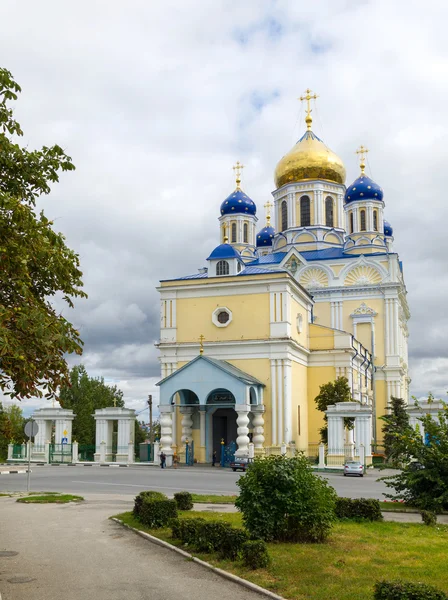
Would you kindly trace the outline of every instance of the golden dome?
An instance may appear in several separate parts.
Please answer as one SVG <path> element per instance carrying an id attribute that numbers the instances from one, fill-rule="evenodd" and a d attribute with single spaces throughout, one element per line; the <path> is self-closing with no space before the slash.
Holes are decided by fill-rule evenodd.
<path id="1" fill-rule="evenodd" d="M 334 153 L 309 129 L 289 152 L 278 162 L 275 172 L 275 183 L 278 189 L 286 184 L 306 180 L 320 179 L 334 182 L 341 184 L 345 184 L 346 173 L 344 165 L 341 159 Z"/>

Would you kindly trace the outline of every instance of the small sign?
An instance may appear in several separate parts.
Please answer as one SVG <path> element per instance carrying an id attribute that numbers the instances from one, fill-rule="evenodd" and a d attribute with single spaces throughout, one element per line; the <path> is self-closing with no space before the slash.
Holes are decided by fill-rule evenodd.
<path id="1" fill-rule="evenodd" d="M 68 439 L 67 437 L 63 437 L 62 439 L 62 443 L 63 445 L 68 443 Z"/>
<path id="2" fill-rule="evenodd" d="M 65 430 L 63 432 L 63 436 L 67 436 L 68 432 L 69 431 Z"/>
<path id="3" fill-rule="evenodd" d="M 25 433 L 28 438 L 34 437 L 38 434 L 39 428 L 36 422 L 34 421 L 30 421 L 26 423 L 24 430 Z"/>

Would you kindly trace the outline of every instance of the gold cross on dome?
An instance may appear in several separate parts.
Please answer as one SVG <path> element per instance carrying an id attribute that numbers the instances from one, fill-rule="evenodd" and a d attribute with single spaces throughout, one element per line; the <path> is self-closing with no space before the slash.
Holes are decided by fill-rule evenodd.
<path id="1" fill-rule="evenodd" d="M 270 223 L 271 216 L 270 214 L 270 210 L 273 206 L 273 204 L 269 201 L 264 204 L 264 208 L 266 209 L 266 227 L 268 227 Z"/>
<path id="2" fill-rule="evenodd" d="M 307 125 L 307 130 L 311 130 L 312 119 L 311 114 L 312 110 L 310 106 L 310 102 L 313 98 L 315 101 L 318 97 L 317 93 L 312 94 L 312 92 L 308 87 L 305 92 L 306 95 L 302 96 L 300 96 L 299 100 L 303 102 L 304 101 L 306 101 L 307 105 L 306 106 L 306 116 L 305 121 Z"/>
<path id="3" fill-rule="evenodd" d="M 365 163 L 366 155 L 369 151 L 367 148 L 362 145 L 356 150 L 356 152 L 359 156 L 361 172 L 361 175 L 364 175 L 365 169 Z"/>
<path id="4" fill-rule="evenodd" d="M 200 345 L 200 354 L 202 355 L 204 351 L 203 344 L 203 342 L 205 338 L 205 336 L 201 334 L 199 337 Z"/>
<path id="5" fill-rule="evenodd" d="M 236 177 L 237 190 L 238 189 L 240 189 L 241 177 L 241 171 L 244 167 L 245 166 L 238 161 L 237 161 L 235 165 L 232 167 L 235 173 Z"/>

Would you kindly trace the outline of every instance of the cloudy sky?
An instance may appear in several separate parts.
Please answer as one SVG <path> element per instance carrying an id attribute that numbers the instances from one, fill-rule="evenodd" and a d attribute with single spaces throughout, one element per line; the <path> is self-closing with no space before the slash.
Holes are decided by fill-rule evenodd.
<path id="1" fill-rule="evenodd" d="M 158 339 L 159 303 L 155 287 L 160 279 L 196 272 L 218 240 L 219 204 L 234 188 L 232 166 L 237 159 L 244 163 L 243 188 L 257 202 L 262 221 L 262 205 L 271 197 L 275 164 L 305 130 L 298 97 L 308 86 L 319 94 L 313 129 L 346 162 L 348 182 L 358 175 L 355 150 L 361 143 L 370 147 L 368 173 L 385 189 L 386 215 L 395 229 L 395 247 L 403 261 L 411 312 L 410 341 L 412 392 L 446 394 L 448 365 L 448 264 L 446 168 L 448 86 L 447 3 L 442 1 L 388 0 L 244 0 L 80 0 L 70 3 L 57 0 L 2 0 L 0 7 L 0 53 L 2 66 L 10 69 L 23 91 L 14 111 L 25 132 L 24 143 L 30 148 L 59 143 L 73 159 L 78 170 L 63 176 L 60 183 L 40 204 L 81 257 L 88 300 L 78 301 L 74 312 L 66 313 L 80 329 L 86 345 L 82 360 L 91 375 L 101 375 L 123 389 L 128 407 L 140 409 L 147 394 L 156 392 L 159 369 L 154 342 Z M 28 409 L 40 402 L 26 401 Z"/>

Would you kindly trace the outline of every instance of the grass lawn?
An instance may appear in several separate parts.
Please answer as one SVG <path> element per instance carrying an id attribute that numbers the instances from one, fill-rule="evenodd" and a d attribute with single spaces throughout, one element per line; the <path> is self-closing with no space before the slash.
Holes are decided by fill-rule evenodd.
<path id="1" fill-rule="evenodd" d="M 234 504 L 234 503 L 238 495 L 214 495 L 192 494 L 192 499 L 194 503 L 220 504 Z"/>
<path id="2" fill-rule="evenodd" d="M 16 501 L 22 503 L 55 503 L 60 504 L 72 502 L 79 502 L 84 500 L 84 497 L 67 494 L 49 493 L 44 495 L 32 495 L 18 498 Z"/>
<path id="3" fill-rule="evenodd" d="M 289 599 L 300 600 L 372 600 L 374 583 L 379 579 L 403 579 L 411 581 L 420 581 L 435 585 L 448 593 L 448 570 L 445 565 L 448 551 L 448 526 L 429 527 L 419 524 L 409 524 L 388 522 L 370 523 L 339 522 L 334 528 L 331 538 L 326 544 L 290 544 L 272 543 L 268 545 L 272 563 L 266 570 L 250 571 L 237 562 L 219 560 L 216 555 L 202 554 L 189 550 L 194 555 L 221 568 L 238 575 Z M 179 546 L 179 542 L 171 539 L 169 529 L 149 530 L 134 519 L 132 512 L 115 516 L 125 523 Z M 235 526 L 241 526 L 241 515 L 237 513 L 180 512 L 181 518 L 201 517 L 208 520 L 219 519 L 231 522 Z"/>

